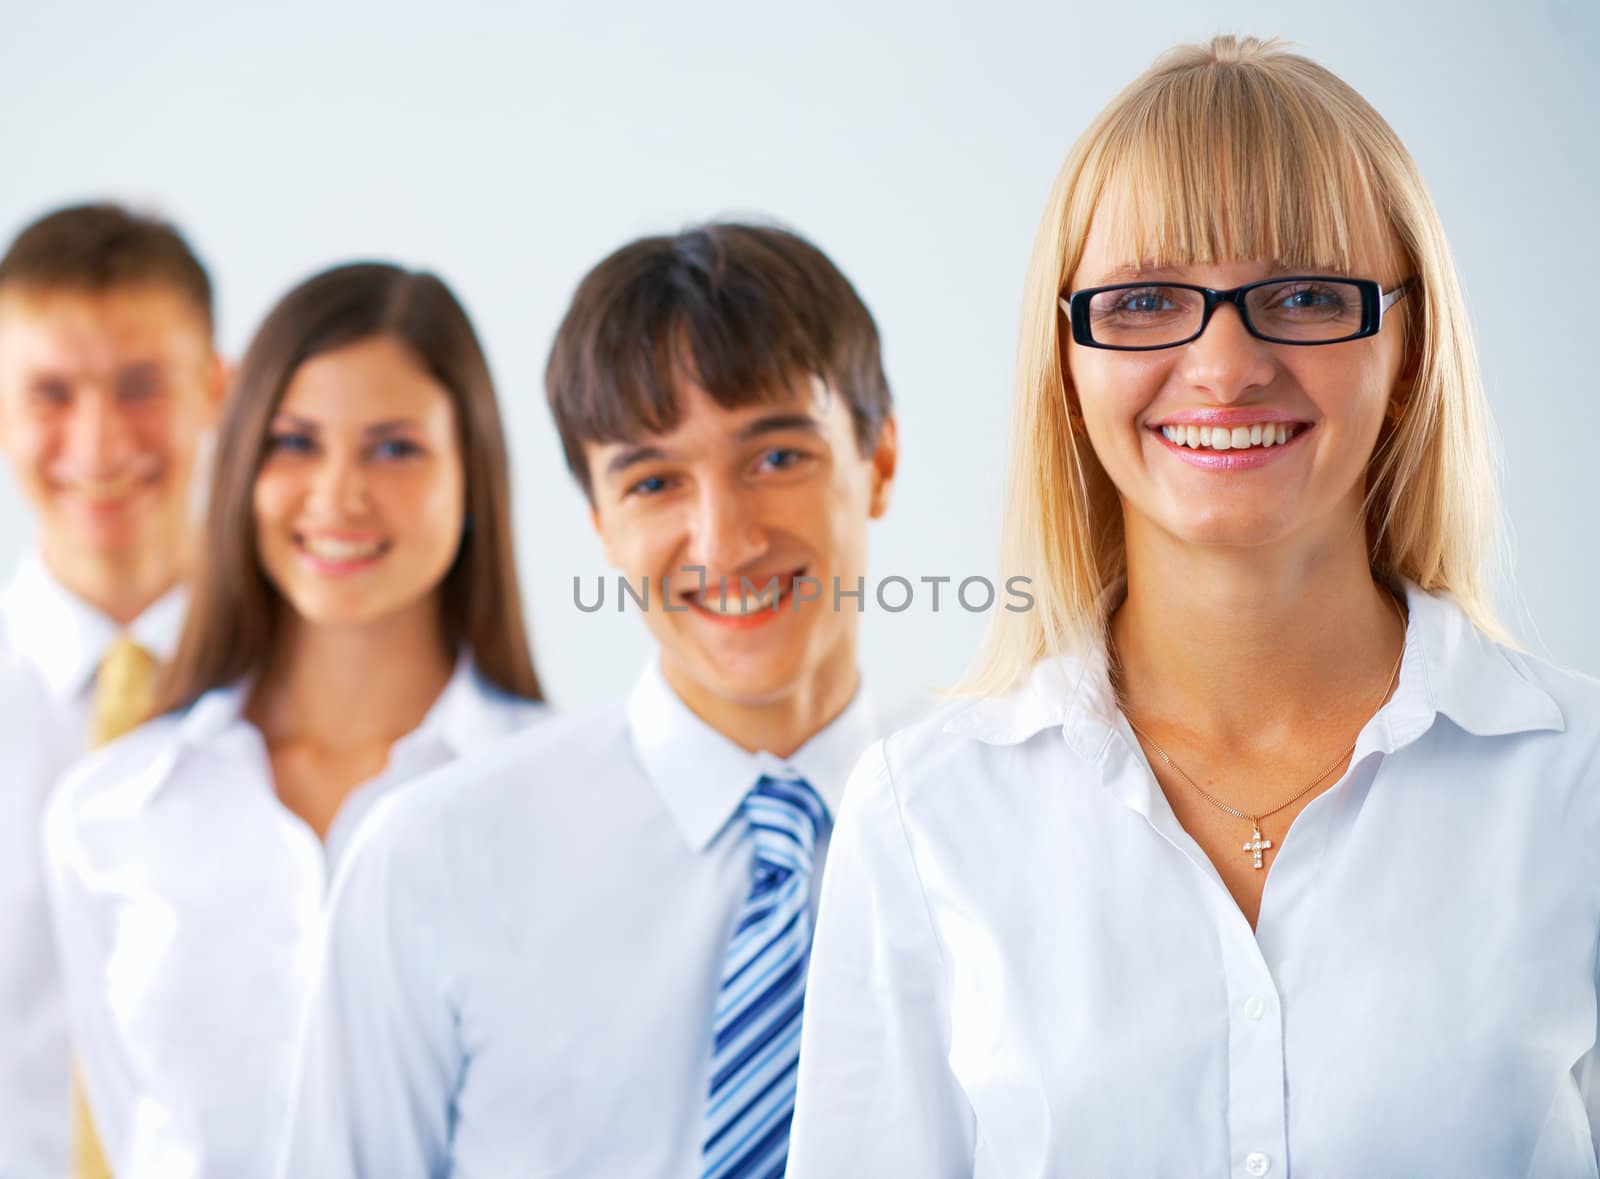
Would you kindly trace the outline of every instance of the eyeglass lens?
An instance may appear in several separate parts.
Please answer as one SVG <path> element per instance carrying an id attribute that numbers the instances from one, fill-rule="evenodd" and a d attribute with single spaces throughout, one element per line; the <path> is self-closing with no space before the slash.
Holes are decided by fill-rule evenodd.
<path id="1" fill-rule="evenodd" d="M 1245 317 L 1258 335 L 1286 341 L 1331 341 L 1358 334 L 1362 324 L 1362 290 L 1357 284 L 1331 280 L 1300 280 L 1268 283 L 1245 292 Z M 1095 342 L 1121 347 L 1151 347 L 1180 342 L 1199 333 L 1204 316 L 1205 296 L 1199 291 L 1182 287 L 1155 285 L 1100 291 L 1090 299 L 1088 323 Z"/>

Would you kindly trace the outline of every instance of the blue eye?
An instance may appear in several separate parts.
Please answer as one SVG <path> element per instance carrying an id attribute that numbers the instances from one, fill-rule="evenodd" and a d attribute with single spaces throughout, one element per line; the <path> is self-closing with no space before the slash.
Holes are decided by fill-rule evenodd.
<path id="1" fill-rule="evenodd" d="M 1143 292 L 1128 292 L 1118 305 L 1118 310 L 1138 314 L 1146 314 L 1172 310 L 1175 305 L 1159 293 L 1151 291 Z"/>
<path id="2" fill-rule="evenodd" d="M 308 434 L 294 432 L 282 432 L 270 436 L 267 447 L 268 453 L 284 452 L 294 454 L 308 454 L 315 450 L 315 442 Z"/>
<path id="3" fill-rule="evenodd" d="M 640 480 L 627 488 L 625 494 L 648 496 L 656 494 L 663 490 L 669 485 L 665 477 L 651 476 Z"/>
<path id="4" fill-rule="evenodd" d="M 1343 308 L 1347 301 L 1342 292 L 1329 286 L 1302 286 L 1285 292 L 1274 306 L 1288 311 L 1309 310 L 1337 310 Z"/>
<path id="5" fill-rule="evenodd" d="M 764 467 L 771 470 L 784 470 L 792 467 L 805 457 L 802 452 L 792 449 L 774 449 L 763 455 L 761 462 Z"/>
<path id="6" fill-rule="evenodd" d="M 375 446 L 373 452 L 376 457 L 383 459 L 404 459 L 423 453 L 422 448 L 408 440 L 400 438 L 392 438 L 379 443 Z"/>

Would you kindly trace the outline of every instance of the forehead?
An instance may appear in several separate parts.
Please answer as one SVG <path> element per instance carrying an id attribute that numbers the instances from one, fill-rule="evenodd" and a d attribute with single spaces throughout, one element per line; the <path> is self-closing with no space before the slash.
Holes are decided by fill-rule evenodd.
<path id="1" fill-rule="evenodd" d="M 104 291 L 7 289 L 0 292 L 0 334 L 7 348 L 33 356 L 108 355 L 133 355 L 140 359 L 155 359 L 167 353 L 210 349 L 210 341 L 202 319 L 181 294 L 159 285 L 117 287 Z"/>
<path id="2" fill-rule="evenodd" d="M 751 430 L 788 419 L 805 419 L 792 422 L 795 428 L 812 430 L 830 439 L 837 429 L 848 433 L 852 429 L 848 408 L 820 377 L 800 378 L 757 403 L 731 407 L 720 406 L 709 393 L 692 380 L 684 379 L 674 391 L 679 413 L 676 425 L 668 431 L 643 434 L 628 441 L 590 444 L 591 453 L 604 454 L 646 446 L 677 453 L 726 447 L 743 443 Z"/>
<path id="3" fill-rule="evenodd" d="M 279 412 L 324 423 L 403 419 L 424 421 L 451 413 L 450 395 L 406 346 L 388 337 L 377 337 L 353 343 L 309 358 L 294 371 L 279 406 Z"/>

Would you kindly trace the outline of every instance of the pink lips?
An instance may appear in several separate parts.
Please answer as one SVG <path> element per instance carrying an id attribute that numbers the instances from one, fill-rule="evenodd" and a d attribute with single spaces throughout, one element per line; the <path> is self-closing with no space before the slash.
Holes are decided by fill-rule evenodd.
<path id="1" fill-rule="evenodd" d="M 1213 409 L 1198 408 L 1180 411 L 1146 425 L 1159 431 L 1164 426 L 1188 425 L 1233 427 L 1272 423 L 1304 427 L 1307 423 L 1285 417 L 1282 411 L 1261 406 L 1261 408 Z"/>

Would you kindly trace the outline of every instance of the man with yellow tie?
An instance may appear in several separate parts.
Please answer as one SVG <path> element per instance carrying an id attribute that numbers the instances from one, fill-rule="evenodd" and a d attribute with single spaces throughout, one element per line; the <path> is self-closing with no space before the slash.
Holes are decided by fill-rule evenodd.
<path id="1" fill-rule="evenodd" d="M 182 581 L 190 529 L 190 483 L 202 437 L 217 418 L 226 376 L 213 344 L 212 290 L 206 270 L 179 233 L 163 221 L 107 204 L 58 209 L 23 229 L 0 261 L 0 448 L 36 523 L 34 547 L 0 598 L 0 1179 L 90 1178 L 107 1174 L 85 1106 L 71 1081 L 71 1053 L 41 864 L 40 823 L 53 782 L 88 747 L 115 739 L 143 719 L 155 662 L 171 653 L 183 619 Z"/>

